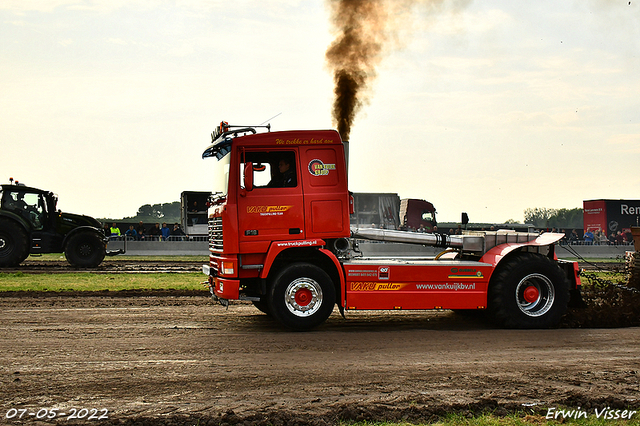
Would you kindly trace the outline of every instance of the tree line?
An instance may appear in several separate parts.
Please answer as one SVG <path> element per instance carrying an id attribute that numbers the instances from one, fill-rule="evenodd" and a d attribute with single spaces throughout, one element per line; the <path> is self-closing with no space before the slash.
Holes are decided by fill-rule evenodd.
<path id="1" fill-rule="evenodd" d="M 583 209 L 581 208 L 568 209 L 564 208 L 560 209 L 546 208 L 527 208 L 524 212 L 524 217 L 525 223 L 533 224 L 537 228 L 583 229 Z"/>
<path id="2" fill-rule="evenodd" d="M 533 225 L 537 228 L 579 229 L 583 229 L 583 208 L 577 208 L 569 209 L 563 208 L 559 209 L 535 207 L 537 208 L 527 208 L 524 212 L 524 222 Z M 123 218 L 122 221 L 131 222 L 162 222 L 173 223 L 180 222 L 180 215 L 181 205 L 180 200 L 168 203 L 146 204 L 140 206 L 135 216 L 127 217 Z"/>
<path id="3" fill-rule="evenodd" d="M 135 216 L 125 217 L 117 221 L 122 222 L 137 222 L 142 221 L 146 223 L 162 222 L 173 223 L 179 223 L 181 215 L 181 205 L 180 200 L 168 203 L 146 204 L 140 206 Z"/>

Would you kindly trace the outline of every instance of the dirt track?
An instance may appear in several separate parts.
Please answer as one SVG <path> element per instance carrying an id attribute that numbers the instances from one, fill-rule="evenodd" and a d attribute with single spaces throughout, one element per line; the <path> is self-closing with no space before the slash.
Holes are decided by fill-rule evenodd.
<path id="1" fill-rule="evenodd" d="M 234 304 L 227 310 L 213 303 L 203 294 L 164 294 L 153 295 L 127 294 L 113 296 L 35 295 L 16 297 L 0 294 L 0 355 L 2 418 L 11 425 L 20 422 L 4 418 L 11 408 L 24 409 L 23 424 L 40 424 L 35 418 L 38 410 L 58 408 L 56 424 L 67 420 L 71 408 L 107 410 L 109 419 L 95 423 L 112 424 L 331 424 L 337 419 L 389 419 L 430 420 L 448 411 L 476 413 L 488 409 L 500 414 L 520 410 L 546 413 L 546 408 L 561 404 L 593 413 L 595 406 L 640 409 L 640 328 L 599 329 L 565 329 L 522 331 L 493 329 L 449 312 L 406 313 L 394 312 L 349 314 L 346 321 L 336 312 L 318 331 L 303 333 L 287 332 L 249 304 Z"/>

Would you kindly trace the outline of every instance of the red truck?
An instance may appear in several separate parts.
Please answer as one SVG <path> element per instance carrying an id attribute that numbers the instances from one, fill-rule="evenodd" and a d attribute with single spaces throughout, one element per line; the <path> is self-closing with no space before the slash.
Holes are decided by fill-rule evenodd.
<path id="1" fill-rule="evenodd" d="M 432 203 L 421 199 L 402 199 L 400 205 L 400 216 L 403 229 L 410 230 L 423 230 L 426 232 L 432 232 L 437 225 L 436 218 L 436 211 Z"/>
<path id="2" fill-rule="evenodd" d="M 462 235 L 450 235 L 367 228 L 351 228 L 349 216 L 353 209 L 353 199 L 348 189 L 345 149 L 338 132 L 329 130 L 271 132 L 270 128 L 230 126 L 223 121 L 212 134 L 212 144 L 203 152 L 203 158 L 217 157 L 218 193 L 213 194 L 209 202 L 209 234 L 210 262 L 202 267 L 213 299 L 228 307 L 229 300 L 251 301 L 259 309 L 293 330 L 308 330 L 325 322 L 337 305 L 340 312 L 362 310 L 422 310 L 429 309 L 486 310 L 501 326 L 517 328 L 543 328 L 557 325 L 571 298 L 579 298 L 580 281 L 578 263 L 558 260 L 554 248 L 563 235 L 552 233 L 541 234 L 507 231 L 479 232 Z M 363 238 L 442 247 L 442 251 L 436 256 L 421 258 L 369 258 L 359 251 L 357 242 Z"/>

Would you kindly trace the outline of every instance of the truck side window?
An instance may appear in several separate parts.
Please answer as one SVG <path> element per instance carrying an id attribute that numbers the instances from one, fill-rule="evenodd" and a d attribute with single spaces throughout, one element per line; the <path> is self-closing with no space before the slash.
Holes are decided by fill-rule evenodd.
<path id="1" fill-rule="evenodd" d="M 253 179 L 255 188 L 272 188 L 297 187 L 297 176 L 295 166 L 295 153 L 292 151 L 275 151 L 263 152 L 247 152 L 245 161 L 254 163 L 254 172 Z M 244 170 L 244 163 L 240 163 L 240 170 Z M 244 182 L 241 178 L 241 186 L 244 186 Z"/>
<path id="2" fill-rule="evenodd" d="M 428 211 L 423 211 L 421 217 L 423 221 L 427 221 L 429 222 L 433 221 L 434 218 L 432 212 Z"/>
<path id="3" fill-rule="evenodd" d="M 276 172 L 272 174 L 272 178 L 267 187 L 295 187 L 297 184 L 295 169 L 295 164 L 293 160 L 287 155 L 282 155 L 278 160 Z"/>

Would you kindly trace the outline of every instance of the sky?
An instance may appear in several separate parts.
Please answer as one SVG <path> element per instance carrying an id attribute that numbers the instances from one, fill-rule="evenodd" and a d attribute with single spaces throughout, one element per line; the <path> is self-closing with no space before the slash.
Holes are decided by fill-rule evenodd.
<path id="1" fill-rule="evenodd" d="M 0 4 L 0 182 L 7 183 L 10 176 L 26 184 L 56 192 L 61 210 L 103 218 L 134 216 L 141 205 L 178 201 L 182 191 L 210 191 L 217 160 L 200 158 L 216 125 L 222 120 L 238 125 L 256 125 L 271 119 L 272 130 L 332 128 L 333 78 L 324 54 L 336 36 L 328 0 L 159 1 L 155 0 L 3 0 Z M 495 0 L 389 0 L 390 25 L 386 44 L 367 94 L 367 102 L 355 118 L 350 137 L 349 189 L 355 192 L 393 192 L 404 198 L 421 198 L 434 202 L 440 222 L 457 222 L 464 210 L 472 222 L 523 221 L 525 208 L 581 208 L 584 199 L 640 199 L 640 0 L 567 0 L 505 1 Z"/>

